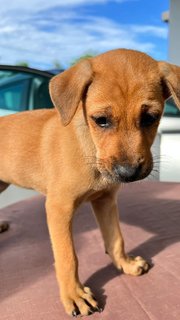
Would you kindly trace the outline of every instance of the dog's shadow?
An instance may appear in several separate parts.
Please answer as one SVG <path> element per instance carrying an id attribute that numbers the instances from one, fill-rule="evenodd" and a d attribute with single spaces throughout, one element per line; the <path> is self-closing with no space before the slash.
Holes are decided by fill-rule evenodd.
<path id="1" fill-rule="evenodd" d="M 179 230 L 180 222 L 180 185 L 178 184 L 150 182 L 150 184 L 144 183 L 129 185 L 119 192 L 118 203 L 120 214 L 120 220 L 122 223 L 122 227 L 125 238 L 125 244 L 129 237 L 131 238 L 132 225 L 137 229 L 133 233 L 133 237 L 137 237 L 134 242 L 134 244 L 139 243 L 128 251 L 128 254 L 135 256 L 142 256 L 149 262 L 151 267 L 154 265 L 153 258 L 170 246 L 176 243 L 180 242 L 180 234 Z M 91 277 L 87 279 L 86 284 L 96 291 L 104 306 L 106 298 L 105 296 L 100 297 L 99 294 L 104 293 L 103 288 L 105 284 L 115 277 L 119 276 L 120 274 L 111 263 L 94 273 Z M 95 227 L 95 223 L 92 219 L 88 226 L 88 210 L 82 210 L 79 217 L 83 218 L 86 231 L 89 231 Z M 75 230 L 77 234 L 81 233 L 80 226 L 77 220 L 77 224 Z"/>
<path id="2" fill-rule="evenodd" d="M 133 227 L 133 236 L 137 235 L 137 241 L 132 242 L 138 244 L 133 248 L 129 245 L 129 253 L 135 255 L 141 255 L 149 261 L 167 247 L 172 245 L 180 241 L 179 224 L 180 226 L 180 185 L 176 184 L 144 183 L 125 187 L 119 194 L 118 202 L 125 241 L 131 236 L 131 232 Z M 52 272 L 53 264 L 53 259 L 46 222 L 44 203 L 44 197 L 39 196 L 13 205 L 7 208 L 0 210 L 0 219 L 4 218 L 11 221 L 11 227 L 9 231 L 0 235 L 0 258 L 2 254 L 4 263 L 0 268 L 6 272 L 13 273 L 13 268 L 21 270 L 26 269 L 26 263 L 36 266 L 32 272 L 26 273 L 26 278 L 24 279 L 23 286 L 27 286 L 35 281 L 48 271 Z M 89 205 L 85 203 L 78 211 L 74 223 L 74 236 L 78 254 L 82 263 L 88 254 L 90 263 L 92 264 L 97 250 L 96 265 L 101 261 L 106 263 L 104 267 L 96 271 L 90 276 L 85 273 L 86 285 L 90 286 L 95 294 L 101 302 L 102 307 L 106 302 L 106 297 L 104 293 L 104 285 L 120 274 L 110 262 L 104 253 L 99 250 L 103 247 L 101 237 Z M 7 276 L 5 290 L 1 289 L 1 300 L 18 289 L 18 283 L 19 279 L 17 276 L 17 281 L 9 281 Z M 29 251 L 30 259 L 29 261 L 25 252 L 27 247 L 33 249 Z M 88 245 L 95 251 L 91 257 L 91 250 L 89 250 Z M 22 259 L 19 259 L 19 251 L 24 255 Z M 19 289 L 22 290 L 22 283 Z M 14 253 L 17 249 L 17 255 Z"/>

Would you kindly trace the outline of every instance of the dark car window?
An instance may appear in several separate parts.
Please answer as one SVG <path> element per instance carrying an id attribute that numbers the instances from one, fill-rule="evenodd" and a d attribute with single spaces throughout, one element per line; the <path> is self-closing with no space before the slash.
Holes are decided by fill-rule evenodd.
<path id="1" fill-rule="evenodd" d="M 33 99 L 34 109 L 47 108 L 52 108 L 53 106 L 49 93 L 49 79 L 46 79 L 42 77 L 37 77 L 39 78 L 34 79 L 34 86 Z"/>
<path id="2" fill-rule="evenodd" d="M 14 111 L 19 111 L 36 109 L 43 108 L 49 108 L 53 107 L 50 97 L 48 87 L 51 76 L 50 75 L 46 76 L 34 73 L 14 70 L 0 70 L 0 109 L 4 109 Z"/>
<path id="3" fill-rule="evenodd" d="M 175 117 L 180 117 L 180 111 L 174 103 L 173 99 L 171 98 L 170 98 L 166 101 L 165 105 L 164 116 Z"/>
<path id="4" fill-rule="evenodd" d="M 0 108 L 3 109 L 11 110 L 16 111 L 21 111 L 26 109 L 27 107 L 28 89 L 30 85 L 30 79 L 26 77 L 22 77 L 16 72 L 17 73 L 6 71 L 1 71 L 0 74 Z"/>

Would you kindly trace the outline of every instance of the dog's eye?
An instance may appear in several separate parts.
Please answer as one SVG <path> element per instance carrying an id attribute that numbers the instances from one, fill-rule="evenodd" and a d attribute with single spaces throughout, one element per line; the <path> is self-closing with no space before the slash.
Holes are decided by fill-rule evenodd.
<path id="1" fill-rule="evenodd" d="M 154 114 L 146 112 L 144 113 L 142 113 L 140 122 L 140 126 L 143 127 L 147 127 L 151 126 L 156 123 L 159 119 L 160 118 L 159 114 Z"/>
<path id="2" fill-rule="evenodd" d="M 97 125 L 102 128 L 109 128 L 112 124 L 110 119 L 105 116 L 96 117 L 92 116 L 92 118 Z"/>

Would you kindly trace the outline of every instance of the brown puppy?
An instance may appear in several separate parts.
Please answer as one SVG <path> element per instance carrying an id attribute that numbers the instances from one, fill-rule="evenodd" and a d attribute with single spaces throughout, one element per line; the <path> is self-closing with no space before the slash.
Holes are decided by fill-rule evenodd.
<path id="1" fill-rule="evenodd" d="M 98 305 L 89 288 L 84 287 L 81 283 L 78 276 L 78 263 L 73 244 L 72 233 L 72 218 L 77 207 L 84 201 L 91 201 L 93 209 L 102 233 L 106 250 L 117 268 L 130 275 L 139 275 L 148 270 L 148 265 L 144 259 L 140 257 L 133 258 L 126 255 L 122 236 L 120 229 L 116 201 L 117 190 L 121 182 L 129 182 L 145 178 L 152 171 L 153 163 L 150 149 L 154 139 L 161 116 L 163 112 L 164 100 L 172 94 L 175 101 L 179 105 L 180 97 L 180 68 L 164 62 L 157 62 L 145 54 L 136 51 L 122 50 L 111 51 L 91 59 L 85 60 L 59 75 L 55 76 L 50 83 L 50 93 L 56 109 L 24 112 L 18 114 L 0 118 L 0 191 L 6 188 L 10 183 L 24 187 L 36 189 L 47 196 L 46 205 L 47 219 L 55 260 L 56 272 L 61 294 L 62 301 L 67 313 L 74 316 L 79 311 L 82 315 L 86 315 L 98 309 Z"/>

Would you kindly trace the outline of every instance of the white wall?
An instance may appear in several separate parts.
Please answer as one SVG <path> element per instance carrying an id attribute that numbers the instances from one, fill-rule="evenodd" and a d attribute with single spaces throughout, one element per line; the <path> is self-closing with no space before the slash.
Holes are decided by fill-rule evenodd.
<path id="1" fill-rule="evenodd" d="M 171 0 L 170 3 L 170 13 L 169 32 L 169 62 L 174 63 L 172 64 L 180 65 L 180 0 Z"/>

